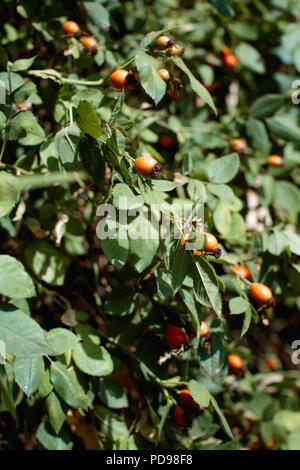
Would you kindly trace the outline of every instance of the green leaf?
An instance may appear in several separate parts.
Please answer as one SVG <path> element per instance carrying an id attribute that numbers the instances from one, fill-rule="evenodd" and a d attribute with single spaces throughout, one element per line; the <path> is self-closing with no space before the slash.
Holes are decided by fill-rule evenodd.
<path id="1" fill-rule="evenodd" d="M 266 118 L 266 122 L 269 129 L 273 134 L 285 140 L 294 142 L 299 143 L 300 141 L 300 129 L 295 122 L 290 116 L 285 115 L 276 116 L 271 118 Z"/>
<path id="2" fill-rule="evenodd" d="M 136 196 L 128 186 L 128 185 L 123 183 L 119 183 L 114 186 L 112 193 L 113 197 L 113 203 L 115 207 L 121 210 L 125 210 L 136 209 L 142 206 L 144 202 L 143 196 Z"/>
<path id="3" fill-rule="evenodd" d="M 75 363 L 78 368 L 85 373 L 89 375 L 96 376 L 103 376 L 108 375 L 112 373 L 114 368 L 112 359 L 109 353 L 104 347 L 96 345 L 92 343 L 80 343 L 72 350 L 72 356 Z"/>
<path id="4" fill-rule="evenodd" d="M 50 355 L 60 355 L 66 353 L 71 350 L 76 346 L 79 341 L 79 339 L 75 334 L 68 330 L 64 328 L 54 328 L 46 333 L 46 339 L 48 346 L 50 350 Z"/>
<path id="5" fill-rule="evenodd" d="M 110 408 L 120 409 L 121 408 L 125 408 L 129 406 L 128 399 L 121 386 L 113 377 L 105 377 L 99 380 L 99 385 L 98 394 L 101 400 Z"/>
<path id="6" fill-rule="evenodd" d="M 216 8 L 219 12 L 220 13 L 228 18 L 233 18 L 234 14 L 233 10 L 228 6 L 227 1 L 228 0 L 208 0 L 208 2 Z"/>
<path id="7" fill-rule="evenodd" d="M 94 408 L 94 413 L 99 422 L 100 429 L 100 433 L 103 437 L 108 438 L 112 441 L 116 441 L 117 439 L 128 438 L 129 432 L 123 415 L 119 413 L 119 414 L 113 412 L 105 407 L 96 405 Z"/>
<path id="8" fill-rule="evenodd" d="M 288 181 L 276 181 L 274 191 L 274 200 L 278 205 L 278 206 L 287 211 L 291 211 L 300 212 L 300 192 L 297 186 L 292 183 Z"/>
<path id="9" fill-rule="evenodd" d="M 214 270 L 210 263 L 206 260 L 200 256 L 194 257 L 196 258 L 195 263 L 196 275 L 194 279 L 194 290 L 196 298 L 201 304 L 207 305 L 211 305 L 214 310 L 219 317 L 221 317 L 222 307 L 222 299 L 219 291 L 219 287 L 216 275 Z"/>
<path id="10" fill-rule="evenodd" d="M 205 203 L 207 198 L 205 186 L 201 181 L 193 179 L 193 180 L 188 183 L 187 188 L 187 192 L 191 200 L 196 201 L 200 204 Z"/>
<path id="11" fill-rule="evenodd" d="M 88 15 L 90 18 L 98 27 L 103 28 L 103 25 L 107 26 L 111 26 L 115 29 L 118 30 L 118 26 L 111 18 L 108 10 L 97 2 L 93 2 L 89 1 L 91 2 L 83 2 L 83 4 L 87 11 Z"/>
<path id="12" fill-rule="evenodd" d="M 191 264 L 190 250 L 186 250 L 185 246 L 181 247 L 179 245 L 172 256 L 171 273 L 172 286 L 174 290 L 174 293 L 176 293 L 182 285 L 183 281 L 190 270 Z"/>
<path id="13" fill-rule="evenodd" d="M 216 183 L 227 183 L 233 179 L 237 173 L 239 168 L 240 161 L 238 155 L 234 153 L 219 158 L 210 163 L 208 170 L 208 175 L 211 182 Z"/>
<path id="14" fill-rule="evenodd" d="M 272 254 L 276 256 L 279 256 L 283 251 L 285 247 L 289 245 L 284 233 L 285 232 L 275 231 L 273 233 L 269 234 L 268 241 L 268 251 Z"/>
<path id="15" fill-rule="evenodd" d="M 20 194 L 19 190 L 16 186 L 17 177 L 3 171 L 1 171 L 0 174 L 0 218 L 10 213 L 19 199 Z"/>
<path id="16" fill-rule="evenodd" d="M 62 431 L 59 436 L 55 435 L 49 423 L 42 421 L 37 430 L 36 437 L 38 441 L 45 449 L 50 450 L 71 450 L 73 447 L 73 443 L 70 437 L 66 431 Z"/>
<path id="17" fill-rule="evenodd" d="M 39 398 L 43 399 L 46 398 L 53 389 L 53 387 L 50 381 L 50 373 L 49 369 L 46 369 L 44 372 L 42 380 L 37 392 L 35 396 L 38 400 Z"/>
<path id="18" fill-rule="evenodd" d="M 243 323 L 241 334 L 241 338 L 243 337 L 248 330 L 250 326 L 251 322 L 252 316 L 251 308 L 248 308 L 245 313 Z"/>
<path id="19" fill-rule="evenodd" d="M 166 84 L 162 78 L 159 75 L 157 71 L 159 68 L 159 64 L 155 58 L 149 55 L 142 51 L 139 51 L 136 56 L 135 59 L 136 66 L 140 77 L 141 84 L 145 91 L 154 101 L 156 105 L 159 103 L 165 94 L 166 90 Z"/>
<path id="20" fill-rule="evenodd" d="M 242 297 L 235 297 L 231 299 L 230 299 L 229 303 L 230 313 L 233 314 L 239 314 L 243 313 L 247 311 L 249 307 L 249 302 L 245 299 Z"/>
<path id="21" fill-rule="evenodd" d="M 45 139 L 46 135 L 44 130 L 38 123 L 35 117 L 31 111 L 21 111 L 15 114 L 11 120 L 9 128 L 9 140 L 18 140 L 19 144 L 26 146 L 31 146 L 40 145 Z"/>
<path id="22" fill-rule="evenodd" d="M 76 122 L 80 130 L 85 134 L 89 135 L 95 139 L 99 138 L 101 134 L 101 126 L 97 115 L 93 108 L 92 104 L 85 100 L 80 102 L 76 112 Z"/>
<path id="23" fill-rule="evenodd" d="M 267 94 L 260 97 L 253 102 L 250 108 L 250 113 L 253 117 L 258 119 L 266 117 L 272 115 L 276 111 L 284 104 L 285 98 L 283 95 L 275 94 Z"/>
<path id="24" fill-rule="evenodd" d="M 141 272 L 150 265 L 159 246 L 159 227 L 156 227 L 155 224 L 146 218 L 144 214 L 141 214 L 133 220 L 128 227 L 128 233 L 130 241 L 130 248 L 131 262 L 134 264 L 136 271 Z"/>
<path id="25" fill-rule="evenodd" d="M 82 165 L 79 159 L 78 145 L 81 136 L 80 131 L 77 125 L 74 123 L 62 129 L 55 135 L 54 140 L 60 158 L 63 165 L 66 170 L 82 170 Z"/>
<path id="26" fill-rule="evenodd" d="M 105 255 L 112 264 L 118 269 L 122 269 L 126 262 L 128 256 L 129 250 L 129 241 L 127 237 L 127 231 L 123 230 L 121 225 L 117 222 L 113 220 L 107 220 L 106 223 L 108 232 L 116 233 L 113 239 L 108 236 L 105 238 L 101 238 L 101 246 Z"/>
<path id="27" fill-rule="evenodd" d="M 210 400 L 212 404 L 220 419 L 220 422 L 224 430 L 229 437 L 233 440 L 234 440 L 234 438 L 231 430 L 226 419 L 217 402 L 213 396 L 211 394 L 210 396 Z"/>
<path id="28" fill-rule="evenodd" d="M 94 109 L 98 109 L 100 107 L 102 100 L 104 96 L 103 92 L 99 89 L 93 88 L 86 88 L 76 92 L 76 93 L 72 98 L 72 102 L 76 105 L 74 106 L 79 106 L 80 102 L 84 100 L 92 104 L 92 105 Z"/>
<path id="29" fill-rule="evenodd" d="M 261 152 L 265 157 L 269 154 L 271 149 L 271 145 L 264 123 L 251 117 L 246 121 L 246 131 L 249 138 L 251 138 L 253 147 Z"/>
<path id="30" fill-rule="evenodd" d="M 123 285 L 116 288 L 112 290 L 112 292 L 108 295 L 104 306 L 105 312 L 111 315 L 124 316 L 132 314 L 135 308 L 135 299 L 132 292 L 127 287 Z"/>
<path id="31" fill-rule="evenodd" d="M 218 184 L 208 183 L 207 185 L 207 189 L 213 194 L 217 196 L 221 199 L 226 203 L 229 204 L 233 204 L 235 201 L 235 196 L 232 190 L 228 185 L 222 184 Z"/>
<path id="32" fill-rule="evenodd" d="M 210 94 L 204 86 L 196 79 L 192 73 L 187 67 L 183 61 L 180 57 L 171 57 L 172 61 L 174 62 L 176 66 L 180 68 L 188 77 L 189 78 L 191 87 L 194 92 L 199 95 L 202 100 L 210 106 L 210 107 L 215 113 L 217 116 L 217 111 L 214 103 L 212 98 Z"/>
<path id="33" fill-rule="evenodd" d="M 265 64 L 263 59 L 260 53 L 254 47 L 249 44 L 242 42 L 236 47 L 235 53 L 240 63 L 241 64 L 249 69 L 254 72 L 261 74 L 265 74 Z"/>
<path id="34" fill-rule="evenodd" d="M 37 92 L 37 88 L 35 84 L 32 82 L 25 82 L 23 86 L 14 93 L 14 101 L 17 102 L 22 102 L 28 100 L 32 94 Z"/>
<path id="35" fill-rule="evenodd" d="M 181 289 L 180 292 L 182 299 L 189 311 L 192 319 L 192 322 L 195 328 L 197 338 L 198 336 L 199 338 L 200 326 L 199 315 L 198 313 L 196 304 L 193 296 L 189 291 L 185 289 Z"/>
<path id="36" fill-rule="evenodd" d="M 0 293 L 9 297 L 16 299 L 22 299 L 32 297 L 36 295 L 34 284 L 31 278 L 25 270 L 21 262 L 20 262 L 11 256 L 7 255 L 0 255 Z"/>
<path id="37" fill-rule="evenodd" d="M 51 381 L 53 385 L 55 390 L 58 394 L 66 403 L 72 407 L 77 408 L 87 408 L 89 404 L 87 397 L 78 380 L 74 371 L 74 369 L 70 368 L 69 369 L 63 364 L 59 362 L 52 362 L 50 370 L 51 377 Z"/>
<path id="38" fill-rule="evenodd" d="M 33 320 L 26 314 L 22 312 L 10 304 L 1 303 L 0 306 L 0 339 L 5 343 L 7 352 L 15 356 L 20 356 L 24 358 L 29 358 L 35 356 L 47 355 L 49 351 L 46 343 L 43 329 Z"/>
<path id="39" fill-rule="evenodd" d="M 221 234 L 225 234 L 230 230 L 231 218 L 231 214 L 230 210 L 227 205 L 222 202 L 222 200 L 220 200 L 217 204 L 215 210 L 213 214 L 213 218 L 214 224 L 216 228 Z"/>
<path id="40" fill-rule="evenodd" d="M 85 135 L 80 139 L 78 148 L 82 161 L 83 166 L 87 172 L 91 177 L 95 183 L 98 188 L 101 188 L 103 184 L 105 169 L 104 157 L 99 144 L 94 138 Z"/>
<path id="41" fill-rule="evenodd" d="M 198 403 L 200 407 L 206 408 L 209 406 L 210 400 L 210 394 L 207 388 L 199 382 L 195 380 L 190 380 L 188 383 L 188 388 L 191 393 L 193 399 Z"/>
<path id="42" fill-rule="evenodd" d="M 9 69 L 14 72 L 17 72 L 29 69 L 32 65 L 34 62 L 36 58 L 36 56 L 34 56 L 34 57 L 26 59 L 19 59 L 12 63 L 9 63 Z"/>
<path id="43" fill-rule="evenodd" d="M 50 423 L 56 434 L 59 433 L 64 423 L 67 416 L 67 412 L 66 407 L 64 404 L 57 396 L 53 391 L 46 397 L 45 404 Z"/>
<path id="44" fill-rule="evenodd" d="M 243 237 L 245 236 L 246 232 L 244 219 L 242 215 L 238 213 L 231 213 L 231 217 L 229 230 L 225 233 L 224 232 L 223 237 L 229 240 L 239 240 Z"/>
<path id="45" fill-rule="evenodd" d="M 15 379 L 20 388 L 24 391 L 27 396 L 29 396 L 36 391 L 39 387 L 42 381 L 44 372 L 44 362 L 42 357 L 38 357 L 26 358 L 20 357 L 15 359 L 13 366 L 14 370 Z"/>
<path id="46" fill-rule="evenodd" d="M 45 240 L 36 240 L 26 247 L 24 256 L 25 262 L 30 270 L 33 272 L 38 279 L 53 285 L 62 286 L 64 282 L 66 271 L 70 261 L 66 255 L 64 255 L 62 251 L 52 246 Z"/>
<path id="47" fill-rule="evenodd" d="M 292 253 L 296 254 L 296 255 L 300 256 L 300 236 L 297 234 L 293 232 L 289 231 L 283 231 L 284 235 L 286 239 L 286 243 L 289 244 L 289 247 Z"/>
<path id="48" fill-rule="evenodd" d="M 172 285 L 172 277 L 169 271 L 163 268 L 159 268 L 155 273 L 157 285 L 157 290 L 160 296 L 163 297 L 170 297 L 173 295 L 174 291 Z"/>
<path id="49" fill-rule="evenodd" d="M 167 192 L 171 191 L 180 185 L 177 182 L 164 180 L 147 180 L 145 183 L 145 185 L 149 187 L 151 191 L 158 191 Z"/>

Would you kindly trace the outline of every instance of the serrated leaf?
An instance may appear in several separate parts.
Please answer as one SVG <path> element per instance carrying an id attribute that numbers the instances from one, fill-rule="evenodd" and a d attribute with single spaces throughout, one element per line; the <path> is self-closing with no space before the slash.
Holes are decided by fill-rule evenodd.
<path id="1" fill-rule="evenodd" d="M 292 117 L 285 115 L 279 115 L 281 116 L 276 116 L 266 119 L 266 123 L 271 133 L 285 140 L 294 142 L 299 143 L 300 141 L 300 129 L 298 125 L 297 125 Z"/>
<path id="2" fill-rule="evenodd" d="M 208 0 L 209 3 L 216 8 L 219 12 L 220 13 L 228 18 L 233 18 L 234 14 L 233 10 L 229 7 L 226 0 Z"/>
<path id="3" fill-rule="evenodd" d="M 105 168 L 104 157 L 98 142 L 93 138 L 87 135 L 85 135 L 80 139 L 79 144 L 79 150 L 83 165 L 88 174 L 89 174 L 95 183 L 98 188 L 102 187 L 105 172 Z"/>
<path id="4" fill-rule="evenodd" d="M 89 135 L 95 139 L 99 138 L 101 134 L 101 126 L 97 115 L 93 108 L 92 104 L 86 100 L 80 101 L 80 102 L 76 112 L 76 122 L 80 130 L 85 134 Z"/>
<path id="5" fill-rule="evenodd" d="M 284 104 L 285 98 L 283 95 L 275 94 L 267 94 L 260 97 L 253 102 L 250 108 L 250 114 L 254 117 L 260 119 L 271 115 Z"/>
<path id="6" fill-rule="evenodd" d="M 126 394 L 123 390 L 120 384 L 112 377 L 105 377 L 99 380 L 99 385 L 98 394 L 102 401 L 110 408 L 118 409 L 125 408 L 129 406 L 128 399 Z"/>
<path id="7" fill-rule="evenodd" d="M 213 194 L 217 196 L 229 205 L 234 203 L 235 201 L 235 196 L 232 190 L 228 185 L 222 184 L 218 184 L 208 183 L 207 185 L 207 189 Z"/>
<path id="8" fill-rule="evenodd" d="M 245 335 L 249 328 L 251 323 L 252 315 L 251 308 L 248 308 L 245 313 L 243 321 L 242 329 L 241 334 L 241 338 Z"/>
<path id="9" fill-rule="evenodd" d="M 0 174 L 0 218 L 10 213 L 13 208 L 18 201 L 19 200 L 20 192 L 18 187 L 16 187 L 17 177 L 3 171 L 1 171 Z"/>
<path id="10" fill-rule="evenodd" d="M 233 314 L 239 314 L 243 313 L 247 311 L 249 307 L 249 303 L 245 298 L 241 297 L 235 297 L 231 299 L 230 299 L 229 303 L 230 313 Z"/>
<path id="11" fill-rule="evenodd" d="M 85 373 L 89 375 L 96 376 L 103 376 L 111 374 L 113 371 L 113 362 L 111 357 L 107 350 L 104 347 L 96 345 L 92 343 L 80 343 L 73 349 L 72 356 L 77 367 Z"/>
<path id="12" fill-rule="evenodd" d="M 77 171 L 82 169 L 81 163 L 79 162 L 78 145 L 80 138 L 80 131 L 77 125 L 74 123 L 62 129 L 55 135 L 54 140 L 59 156 L 63 165 L 66 170 L 73 170 Z"/>
<path id="13" fill-rule="evenodd" d="M 171 267 L 171 272 L 172 286 L 174 290 L 175 294 L 181 286 L 186 276 L 190 269 L 191 263 L 190 251 L 185 249 L 185 246 L 181 247 L 179 246 L 176 250 L 173 257 L 173 261 Z"/>
<path id="14" fill-rule="evenodd" d="M 20 357 L 15 359 L 13 367 L 14 371 L 15 379 L 17 383 L 27 396 L 29 396 L 36 391 L 39 387 L 42 381 L 44 372 L 44 362 L 42 357 L 38 357 L 26 358 Z"/>
<path id="15" fill-rule="evenodd" d="M 227 183 L 233 179 L 237 173 L 239 168 L 240 161 L 238 156 L 235 152 L 226 156 L 221 157 L 217 159 L 210 163 L 208 170 L 208 175 L 211 182 L 216 183 Z"/>
<path id="16" fill-rule="evenodd" d="M 265 64 L 263 59 L 261 55 L 256 48 L 249 44 L 242 41 L 236 48 L 235 53 L 238 59 L 241 64 L 254 72 L 261 74 L 265 74 Z"/>
<path id="17" fill-rule="evenodd" d="M 43 421 L 39 426 L 36 433 L 36 437 L 38 441 L 45 449 L 50 450 L 71 450 L 73 447 L 73 442 L 68 434 L 65 430 L 62 430 L 59 436 L 55 435 L 49 423 Z"/>
<path id="18" fill-rule="evenodd" d="M 50 424 L 57 435 L 59 433 L 65 421 L 67 416 L 67 412 L 66 407 L 64 404 L 57 396 L 53 391 L 46 397 L 45 404 Z"/>
<path id="19" fill-rule="evenodd" d="M 49 352 L 45 339 L 44 330 L 32 319 L 26 314 L 22 312 L 12 305 L 2 303 L 0 306 L 0 339 L 5 343 L 7 352 L 15 356 L 20 356 L 24 358 L 29 358 L 34 356 L 47 355 Z"/>
<path id="20" fill-rule="evenodd" d="M 189 78 L 191 87 L 195 93 L 199 95 L 202 100 L 210 106 L 210 107 L 215 113 L 217 116 L 217 111 L 215 105 L 211 96 L 207 89 L 196 79 L 192 73 L 188 68 L 180 57 L 172 57 L 172 61 L 174 62 L 176 66 L 180 68 L 188 77 Z"/>
<path id="21" fill-rule="evenodd" d="M 66 403 L 75 408 L 87 408 L 89 403 L 87 397 L 79 383 L 73 370 L 68 368 L 63 364 L 59 362 L 52 362 L 50 370 L 51 377 L 51 381 L 53 385 L 55 390 L 58 394 Z"/>
<path id="22" fill-rule="evenodd" d="M 71 350 L 76 346 L 80 339 L 73 333 L 65 328 L 54 328 L 46 333 L 46 340 L 50 350 L 51 351 L 49 355 L 60 355 L 66 353 Z"/>
<path id="23" fill-rule="evenodd" d="M 14 72 L 17 72 L 29 69 L 32 65 L 34 62 L 36 58 L 36 56 L 34 56 L 34 57 L 26 59 L 19 59 L 14 62 L 9 64 L 9 69 Z"/>
<path id="24" fill-rule="evenodd" d="M 274 199 L 278 206 L 287 211 L 291 211 L 300 212 L 300 192 L 297 186 L 292 183 L 288 181 L 276 181 L 274 191 Z"/>
<path id="25" fill-rule="evenodd" d="M 234 440 L 234 438 L 231 430 L 226 419 L 217 402 L 213 396 L 211 394 L 210 396 L 210 400 L 212 404 L 220 419 L 221 424 L 224 430 L 229 437 L 233 440 Z"/>
<path id="26" fill-rule="evenodd" d="M 23 299 L 33 297 L 36 295 L 35 287 L 33 282 L 31 278 L 27 272 L 26 272 L 22 263 L 11 256 L 7 255 L 0 255 L 0 293 L 9 297 L 16 299 Z"/>
<path id="27" fill-rule="evenodd" d="M 206 260 L 200 256 L 195 257 L 195 263 L 196 275 L 194 279 L 194 290 L 196 298 L 199 303 L 206 305 L 210 304 L 218 316 L 220 317 L 222 312 L 222 301 L 221 296 L 219 291 L 219 287 L 216 275 L 214 270 L 210 263 Z"/>
<path id="28" fill-rule="evenodd" d="M 156 105 L 159 103 L 165 94 L 166 90 L 166 84 L 162 78 L 159 75 L 157 71 L 159 67 L 159 64 L 154 57 L 151 56 L 142 51 L 139 51 L 135 58 L 136 65 L 140 78 L 141 84 L 145 91 L 154 101 Z"/>
<path id="29" fill-rule="evenodd" d="M 210 400 L 210 394 L 207 388 L 199 382 L 195 380 L 190 380 L 188 383 L 188 388 L 194 400 L 198 403 L 200 407 L 206 408 L 209 406 Z"/>

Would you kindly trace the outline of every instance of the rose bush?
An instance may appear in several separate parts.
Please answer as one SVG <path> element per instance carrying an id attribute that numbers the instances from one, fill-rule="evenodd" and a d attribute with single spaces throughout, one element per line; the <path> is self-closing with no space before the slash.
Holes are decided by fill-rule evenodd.
<path id="1" fill-rule="evenodd" d="M 296 81 L 300 68 L 299 3 L 295 0 L 196 1 L 158 0 L 151 2 L 117 1 L 60 2 L 55 0 L 42 2 L 5 0 L 1 5 L 2 29 L 0 55 L 0 120 L 1 136 L 0 167 L 0 448 L 53 449 L 300 449 L 300 433 L 298 344 L 300 297 L 300 237 L 297 231 L 300 206 L 300 132 Z M 160 231 L 162 220 L 171 222 L 168 235 Z M 190 212 L 186 219 L 181 209 L 188 207 Z M 196 211 L 203 206 L 203 219 Z M 187 249 L 192 238 L 194 250 Z M 114 237 L 103 237 L 108 230 Z M 151 208 L 154 219 L 148 217 Z"/>

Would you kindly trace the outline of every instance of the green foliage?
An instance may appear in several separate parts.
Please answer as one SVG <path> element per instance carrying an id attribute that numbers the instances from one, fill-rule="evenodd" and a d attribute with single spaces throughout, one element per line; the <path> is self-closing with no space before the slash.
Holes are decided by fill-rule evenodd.
<path id="1" fill-rule="evenodd" d="M 173 450 L 300 449 L 300 431 L 297 358 L 300 300 L 300 237 L 299 233 L 300 183 L 300 133 L 296 81 L 300 68 L 299 3 L 295 0 L 259 2 L 248 0 L 171 1 L 135 2 L 16 2 L 8 0 L 1 5 L 2 30 L 0 56 L 0 449 L 21 448 L 20 435 L 37 449 L 58 450 L 78 449 Z M 182 430 L 173 417 L 174 407 L 180 406 L 179 391 L 186 388 L 202 409 L 187 409 L 193 420 L 189 430 Z M 93 36 L 99 45 L 96 51 L 86 51 L 79 38 L 61 34 L 64 21 L 76 19 L 83 33 Z M 135 170 L 135 158 L 149 154 L 163 167 L 157 179 L 142 176 Z M 277 303 L 258 304 L 248 289 L 253 281 L 268 285 Z M 185 49 L 180 58 L 156 47 L 156 39 L 163 34 Z M 169 324 L 179 327 L 187 338 L 183 345 L 173 346 L 166 341 L 166 330 Z M 113 90 L 109 79 L 113 71 L 120 69 L 129 71 L 122 91 Z M 228 46 L 239 61 L 234 68 L 225 64 L 223 47 Z M 236 370 L 228 362 L 228 354 L 239 354 L 243 365 Z M 209 250 L 203 230 L 216 236 L 218 246 Z M 266 160 L 270 154 L 281 156 L 283 164 L 272 168 Z M 188 248 L 188 232 L 192 231 L 199 254 Z M 247 279 L 232 268 L 238 264 L 249 270 Z M 168 69 L 171 79 L 164 81 L 157 71 L 162 68 Z M 234 147 L 233 139 L 241 139 L 243 148 Z M 197 213 L 203 203 L 203 216 Z"/>

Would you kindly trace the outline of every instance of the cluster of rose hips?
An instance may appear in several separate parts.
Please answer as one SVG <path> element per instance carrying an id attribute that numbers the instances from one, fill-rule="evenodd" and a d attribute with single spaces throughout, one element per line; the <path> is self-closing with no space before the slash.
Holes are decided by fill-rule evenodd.
<path id="1" fill-rule="evenodd" d="M 219 258 L 221 254 L 221 249 L 216 247 L 218 247 L 218 241 L 214 235 L 210 233 L 206 232 L 203 232 L 203 236 L 204 234 L 206 238 L 206 244 L 204 248 L 201 249 L 204 251 L 200 251 L 196 249 L 193 249 L 193 255 L 201 255 L 199 256 L 212 255 L 216 257 L 214 258 Z M 184 246 L 185 244 L 189 239 L 191 235 L 191 233 L 187 234 L 184 234 L 183 238 L 181 240 L 180 247 Z"/>
<path id="2" fill-rule="evenodd" d="M 226 46 L 223 46 L 221 50 L 220 59 L 222 63 L 222 64 L 226 69 L 230 69 L 236 67 L 238 64 L 238 60 L 236 56 L 232 53 L 230 48 Z M 218 55 L 213 52 L 209 52 L 209 54 L 212 58 L 216 59 L 216 62 L 204 61 L 206 64 L 212 67 L 216 67 L 218 59 Z"/>
<path id="3" fill-rule="evenodd" d="M 128 71 L 124 69 L 119 69 L 112 73 L 109 80 L 111 85 L 114 89 L 121 92 L 124 88 L 128 88 L 129 85 L 136 85 L 139 81 L 139 77 L 137 73 L 133 73 Z M 156 50 L 165 51 L 167 57 L 176 56 L 181 56 L 184 52 L 184 48 L 174 43 L 168 36 L 163 35 L 158 37 L 152 50 Z M 176 79 L 171 77 L 170 73 L 167 68 L 162 68 L 158 70 L 159 76 L 165 81 L 167 85 L 166 94 L 175 101 L 179 98 L 179 91 L 181 87 L 180 82 Z"/>
<path id="4" fill-rule="evenodd" d="M 182 427 L 190 427 L 192 423 L 192 419 L 204 411 L 204 408 L 201 408 L 199 404 L 195 402 L 189 390 L 185 389 L 180 391 L 179 396 L 179 402 L 181 406 L 175 407 L 173 413 L 175 422 Z"/>
<path id="5" fill-rule="evenodd" d="M 246 151 L 246 145 L 244 141 L 238 138 L 231 140 L 231 148 L 241 156 L 245 155 Z M 281 158 L 279 155 L 269 155 L 266 159 L 266 164 L 269 166 L 277 167 L 281 167 L 283 164 L 282 156 Z"/>
<path id="6" fill-rule="evenodd" d="M 72 21 L 68 21 L 63 24 L 62 28 L 65 36 L 68 37 L 73 37 L 79 40 L 82 36 L 81 43 L 84 49 L 88 51 L 93 55 L 97 54 L 98 48 L 98 44 L 97 40 L 90 36 L 86 35 L 82 37 L 83 34 L 79 26 L 76 22 Z"/>
<path id="7" fill-rule="evenodd" d="M 236 56 L 232 53 L 229 47 L 225 46 L 221 49 L 221 60 L 224 67 L 229 68 L 233 68 L 237 66 L 238 64 L 238 60 Z"/>
<path id="8" fill-rule="evenodd" d="M 174 43 L 175 42 L 168 37 L 169 36 L 163 35 L 158 37 L 155 43 L 154 49 L 160 50 L 161 51 L 165 51 L 165 52 L 168 57 L 175 56 L 179 56 L 183 55 L 184 51 L 184 47 L 178 45 Z"/>
<path id="9" fill-rule="evenodd" d="M 199 413 L 205 411 L 193 399 L 189 390 L 185 389 L 180 391 L 179 398 L 179 402 L 181 406 L 175 407 L 173 415 L 175 421 L 179 426 L 186 427 L 191 426 L 193 418 L 199 414 Z M 185 332 L 176 325 L 170 324 L 166 330 L 166 339 L 170 347 L 175 348 L 180 351 L 184 349 L 188 344 L 189 340 Z M 200 338 L 204 338 L 206 342 L 209 341 L 211 337 L 207 323 L 202 320 L 200 327 Z M 188 325 L 191 332 L 192 338 L 196 334 L 193 326 L 191 323 Z"/>

